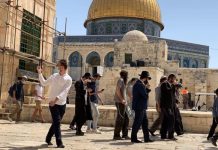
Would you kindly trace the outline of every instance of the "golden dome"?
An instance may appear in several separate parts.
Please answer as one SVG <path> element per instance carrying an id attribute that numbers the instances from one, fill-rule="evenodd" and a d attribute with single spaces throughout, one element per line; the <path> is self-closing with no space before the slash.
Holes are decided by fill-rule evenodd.
<path id="1" fill-rule="evenodd" d="M 123 17 L 132 18 L 137 18 L 142 19 L 151 20 L 159 24 L 163 30 L 164 27 L 161 20 L 161 15 L 160 8 L 158 4 L 157 0 L 93 0 L 91 5 L 89 9 L 88 17 L 85 23 L 85 27 L 87 24 L 87 22 L 93 20 L 103 18 Z"/>

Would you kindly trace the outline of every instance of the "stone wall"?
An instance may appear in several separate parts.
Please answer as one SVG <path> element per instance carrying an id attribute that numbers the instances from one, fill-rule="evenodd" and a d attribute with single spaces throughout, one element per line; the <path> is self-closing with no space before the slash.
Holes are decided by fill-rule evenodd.
<path id="1" fill-rule="evenodd" d="M 208 133 L 210 126 L 212 123 L 212 117 L 211 112 L 203 112 L 185 111 L 181 111 L 182 118 L 185 132 L 204 133 Z M 104 126 L 113 127 L 115 122 L 116 116 L 116 108 L 113 106 L 99 106 L 100 114 L 98 126 Z M 75 108 L 74 110 L 74 105 L 67 105 L 66 111 L 63 119 L 62 122 L 66 124 L 70 124 L 74 116 Z M 27 121 L 31 121 L 31 117 L 34 110 L 34 105 L 25 105 L 22 114 L 22 120 Z M 147 114 L 149 122 L 149 126 L 152 124 L 157 117 L 157 113 L 155 109 L 147 109 Z M 44 105 L 43 108 L 43 114 L 45 118 L 46 122 L 51 122 L 51 116 L 49 111 L 48 106 Z M 132 118 L 130 121 L 130 127 L 132 124 Z"/>
<path id="2" fill-rule="evenodd" d="M 115 48 L 114 53 L 115 51 L 114 60 L 114 65 L 117 66 L 123 66 L 121 65 L 125 64 L 125 54 L 132 54 L 132 62 L 136 62 L 138 60 L 144 61 L 145 62 L 145 66 L 150 66 L 154 67 L 158 66 L 163 63 L 167 61 L 168 50 L 166 42 L 164 41 L 146 42 L 148 41 L 142 42 L 133 42 L 130 41 L 126 42 L 116 42 L 114 46 Z"/>
<path id="3" fill-rule="evenodd" d="M 177 71 L 178 79 L 181 80 L 182 78 L 183 86 L 184 87 L 188 87 L 189 92 L 193 93 L 192 94 L 192 100 L 198 101 L 197 100 L 197 96 L 196 98 L 195 93 L 213 93 L 216 88 L 217 90 L 218 86 L 218 70 L 214 69 L 192 69 L 178 68 Z M 207 105 L 207 108 L 212 107 L 212 105 L 214 97 L 212 96 L 201 96 L 200 103 L 201 105 L 204 101 Z"/>

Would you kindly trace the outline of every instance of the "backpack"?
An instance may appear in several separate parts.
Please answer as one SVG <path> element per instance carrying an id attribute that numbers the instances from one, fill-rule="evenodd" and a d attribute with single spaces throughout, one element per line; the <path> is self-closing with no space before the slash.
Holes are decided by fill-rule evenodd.
<path id="1" fill-rule="evenodd" d="M 16 83 L 10 87 L 8 92 L 9 96 L 13 97 L 13 92 L 17 90 L 17 84 Z"/>

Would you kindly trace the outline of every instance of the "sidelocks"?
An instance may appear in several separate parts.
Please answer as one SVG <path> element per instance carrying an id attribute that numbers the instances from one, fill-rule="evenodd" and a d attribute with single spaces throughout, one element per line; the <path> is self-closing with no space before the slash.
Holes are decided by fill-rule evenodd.
<path id="1" fill-rule="evenodd" d="M 206 112 L 207 110 L 210 111 L 212 110 L 212 106 L 207 109 L 207 108 L 206 104 L 207 105 L 204 101 L 201 105 L 199 104 L 201 100 L 201 97 L 209 96 L 213 96 L 215 100 L 215 98 L 216 94 L 214 93 L 197 93 L 196 92 L 195 97 L 199 97 L 197 99 L 197 101 L 195 105 L 192 109 L 192 111 L 200 111 L 204 105 L 205 107 L 206 105 Z"/>

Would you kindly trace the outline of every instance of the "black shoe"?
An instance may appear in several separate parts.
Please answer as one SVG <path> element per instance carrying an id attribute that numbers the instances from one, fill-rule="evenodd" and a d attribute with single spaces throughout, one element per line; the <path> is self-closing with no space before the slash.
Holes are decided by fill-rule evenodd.
<path id="1" fill-rule="evenodd" d="M 113 140 L 122 140 L 124 139 L 119 136 L 115 136 L 114 135 Z"/>
<path id="2" fill-rule="evenodd" d="M 174 141 L 177 141 L 178 139 L 174 137 L 170 138 L 167 139 Z"/>
<path id="3" fill-rule="evenodd" d="M 211 139 L 212 144 L 217 147 L 217 143 L 216 145 L 217 140 L 213 137 Z"/>
<path id="4" fill-rule="evenodd" d="M 65 148 L 65 146 L 64 145 L 61 145 L 57 146 L 57 148 Z"/>
<path id="5" fill-rule="evenodd" d="M 153 131 L 149 130 L 148 129 L 149 133 L 153 136 L 156 136 Z"/>
<path id="6" fill-rule="evenodd" d="M 54 144 L 50 142 L 46 142 L 48 145 L 49 146 L 53 145 Z"/>
<path id="7" fill-rule="evenodd" d="M 149 139 L 148 140 L 144 140 L 145 143 L 154 142 L 153 140 Z"/>
<path id="8" fill-rule="evenodd" d="M 141 143 L 143 142 L 137 139 L 135 140 L 131 140 L 132 143 Z"/>
<path id="9" fill-rule="evenodd" d="M 207 137 L 207 141 L 210 141 L 212 137 Z"/>
<path id="10" fill-rule="evenodd" d="M 82 132 L 76 132 L 76 136 L 84 136 L 84 132 L 80 131 Z"/>
<path id="11" fill-rule="evenodd" d="M 183 135 L 185 133 L 183 132 L 179 132 L 178 131 L 177 136 Z"/>

